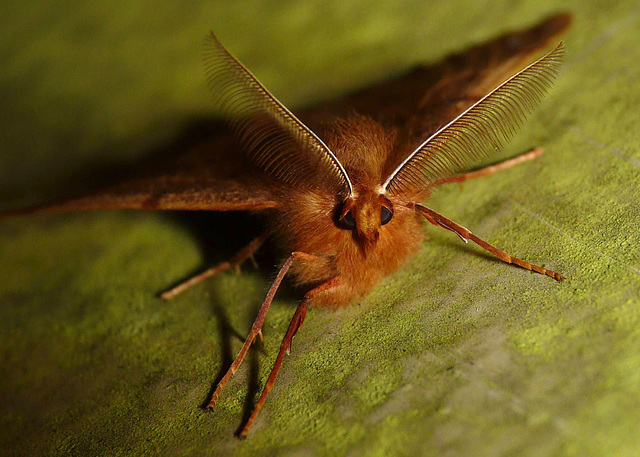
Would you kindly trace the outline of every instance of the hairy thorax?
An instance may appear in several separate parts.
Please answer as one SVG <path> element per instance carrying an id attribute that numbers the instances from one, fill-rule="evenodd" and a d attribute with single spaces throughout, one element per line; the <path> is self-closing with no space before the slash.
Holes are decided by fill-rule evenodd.
<path id="1" fill-rule="evenodd" d="M 276 234 L 276 241 L 280 249 L 287 254 L 297 251 L 316 256 L 313 260 L 295 262 L 291 271 L 296 285 L 307 291 L 335 278 L 331 287 L 313 297 L 311 304 L 315 306 L 334 307 L 346 305 L 354 299 L 367 294 L 381 278 L 397 270 L 420 245 L 422 238 L 418 217 L 414 211 L 398 203 L 394 207 L 393 219 L 379 229 L 379 235 L 375 244 L 366 244 L 355 231 L 341 228 L 337 219 L 342 203 L 336 200 L 336 196 L 316 191 L 292 191 L 284 204 L 273 219 L 272 233 Z"/>
<path id="2" fill-rule="evenodd" d="M 285 254 L 297 251 L 316 256 L 311 260 L 295 262 L 291 272 L 296 284 L 306 292 L 331 280 L 330 286 L 326 286 L 311 299 L 311 305 L 333 307 L 346 305 L 355 298 L 367 294 L 381 278 L 397 270 L 418 247 L 422 239 L 419 220 L 414 210 L 407 207 L 406 203 L 380 194 L 379 190 L 392 158 L 396 137 L 394 130 L 386 130 L 380 125 L 367 117 L 353 116 L 328 125 L 321 132 L 329 147 L 344 166 L 353 183 L 353 194 L 347 197 L 326 189 L 296 187 L 287 189 L 279 198 L 281 205 L 272 221 L 271 233 L 275 234 L 276 242 Z M 383 204 L 393 213 L 390 221 L 381 222 Z M 351 227 L 345 225 L 343 220 L 348 211 Z"/>

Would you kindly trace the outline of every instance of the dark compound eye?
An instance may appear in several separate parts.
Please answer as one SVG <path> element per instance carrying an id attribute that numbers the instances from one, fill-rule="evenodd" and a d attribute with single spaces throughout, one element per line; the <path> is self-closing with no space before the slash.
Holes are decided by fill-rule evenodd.
<path id="1" fill-rule="evenodd" d="M 355 220 L 351 211 L 348 211 L 340 221 L 343 228 L 348 229 L 354 229 L 356 226 Z"/>
<path id="2" fill-rule="evenodd" d="M 381 208 L 381 225 L 385 225 L 386 224 L 392 219 L 393 213 L 387 207 L 383 206 Z"/>

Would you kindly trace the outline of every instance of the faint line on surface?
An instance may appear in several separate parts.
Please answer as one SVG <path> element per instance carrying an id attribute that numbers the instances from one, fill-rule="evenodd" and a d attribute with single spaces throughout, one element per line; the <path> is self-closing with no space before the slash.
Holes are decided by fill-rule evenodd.
<path id="1" fill-rule="evenodd" d="M 640 270 L 632 266 L 626 264 L 616 259 L 611 257 L 596 249 L 588 246 L 572 237 L 567 233 L 552 224 L 543 218 L 512 199 L 507 200 L 522 211 L 551 228 L 560 233 L 575 243 L 590 250 L 600 256 L 618 265 L 623 267 L 636 275 L 640 276 Z"/>
<path id="2" fill-rule="evenodd" d="M 633 25 L 640 15 L 640 7 L 630 10 L 629 14 L 622 19 L 614 22 L 603 30 L 587 43 L 583 46 L 581 50 L 577 52 L 572 56 L 571 61 L 567 63 L 566 68 L 575 62 L 583 61 L 586 57 L 615 36 L 621 31 Z"/>
<path id="3" fill-rule="evenodd" d="M 605 150 L 636 167 L 640 168 L 640 159 L 632 156 L 626 153 L 620 148 L 614 147 L 601 142 L 592 138 L 588 136 L 578 127 L 574 126 L 568 128 L 569 132 L 579 137 L 583 141 L 591 145 Z"/>

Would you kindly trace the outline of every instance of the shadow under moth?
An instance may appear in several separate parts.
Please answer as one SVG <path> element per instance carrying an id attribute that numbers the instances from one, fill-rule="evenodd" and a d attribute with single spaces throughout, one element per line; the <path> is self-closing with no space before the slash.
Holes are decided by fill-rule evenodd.
<path id="1" fill-rule="evenodd" d="M 536 157 L 542 152 L 539 148 L 498 164 L 463 174 L 464 170 L 509 139 L 541 99 L 558 72 L 563 55 L 563 45 L 557 41 L 570 25 L 571 16 L 561 13 L 523 31 L 510 33 L 431 65 L 422 66 L 401 77 L 349 95 L 326 105 L 294 114 L 281 103 L 211 34 L 205 42 L 206 74 L 217 106 L 230 127 L 229 131 L 193 148 L 182 156 L 152 170 L 141 170 L 132 178 L 83 197 L 11 213 L 23 213 L 103 209 L 201 210 L 263 212 L 267 229 L 231 259 L 200 274 L 161 294 L 166 299 L 205 279 L 244 262 L 268 239 L 282 254 L 283 260 L 242 348 L 213 393 L 208 406 L 214 407 L 225 384 L 240 366 L 255 338 L 262 339 L 262 326 L 276 291 L 287 274 L 305 293 L 294 314 L 261 395 L 239 436 L 246 436 L 275 381 L 284 358 L 310 307 L 341 307 L 369 293 L 379 280 L 395 271 L 423 245 L 421 226 L 423 220 L 457 234 L 464 243 L 470 240 L 506 262 L 562 281 L 560 274 L 509 255 L 423 204 L 438 186 L 484 176 Z M 556 45 L 553 50 L 534 61 L 542 52 Z"/>

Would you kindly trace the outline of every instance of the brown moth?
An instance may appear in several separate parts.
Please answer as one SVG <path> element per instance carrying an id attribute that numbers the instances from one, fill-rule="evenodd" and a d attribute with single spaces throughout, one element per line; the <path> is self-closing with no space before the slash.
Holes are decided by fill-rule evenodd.
<path id="1" fill-rule="evenodd" d="M 40 208 L 20 211 L 24 213 L 97 209 L 128 209 L 246 211 L 265 212 L 268 221 L 265 233 L 248 244 L 237 256 L 163 293 L 166 299 L 211 276 L 243 263 L 268 239 L 278 247 L 284 260 L 239 354 L 215 389 L 208 406 L 213 408 L 225 384 L 239 367 L 256 337 L 262 338 L 261 328 L 276 291 L 287 273 L 306 292 L 291 321 L 263 392 L 239 436 L 246 436 L 275 381 L 282 362 L 310 307 L 339 307 L 367 294 L 381 278 L 396 271 L 422 244 L 421 224 L 424 219 L 457 235 L 464 242 L 471 240 L 502 260 L 562 281 L 563 275 L 508 255 L 444 216 L 422 205 L 436 187 L 486 175 L 540 155 L 540 148 L 478 171 L 457 174 L 511 137 L 545 93 L 559 69 L 564 49 L 558 38 L 569 28 L 571 16 L 556 15 L 529 29 L 511 33 L 465 51 L 438 64 L 421 67 L 404 76 L 348 96 L 330 104 L 295 115 L 283 105 L 212 35 L 207 38 L 205 57 L 208 79 L 217 105 L 230 125 L 231 132 L 200 145 L 178 160 L 91 195 Z M 529 64 L 535 57 L 555 43 L 555 49 Z"/>

